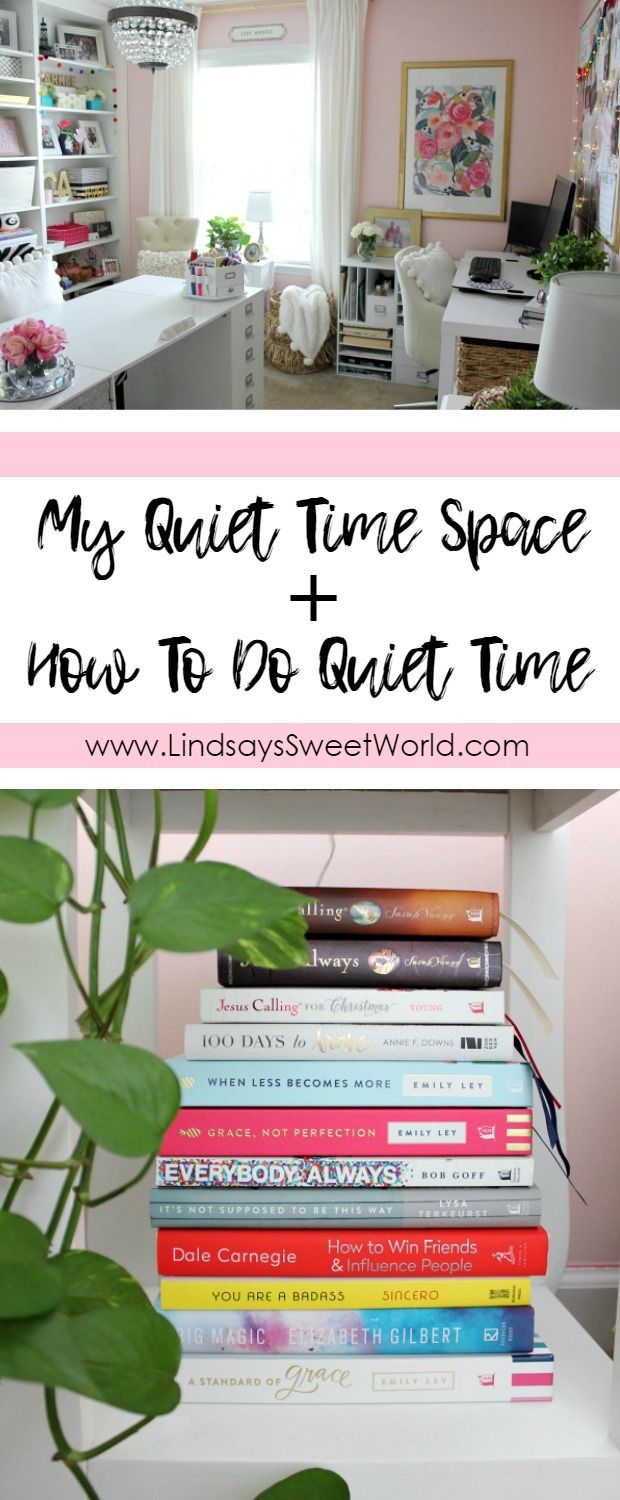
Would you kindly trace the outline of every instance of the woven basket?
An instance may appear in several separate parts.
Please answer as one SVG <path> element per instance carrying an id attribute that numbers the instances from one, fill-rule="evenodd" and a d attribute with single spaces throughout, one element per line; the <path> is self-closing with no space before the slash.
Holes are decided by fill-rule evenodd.
<path id="1" fill-rule="evenodd" d="M 470 394 L 505 382 L 516 373 L 530 370 L 535 362 L 538 350 L 537 346 L 508 343 L 492 343 L 469 338 L 460 338 L 457 347 L 457 394 Z"/>
<path id="2" fill-rule="evenodd" d="M 337 310 L 334 297 L 330 294 L 329 298 L 330 316 L 330 332 L 320 351 L 311 365 L 306 365 L 302 353 L 292 351 L 289 336 L 278 332 L 281 293 L 272 291 L 266 322 L 266 334 L 265 351 L 267 359 L 276 368 L 290 374 L 310 374 L 322 371 L 335 363 L 336 349 Z"/>

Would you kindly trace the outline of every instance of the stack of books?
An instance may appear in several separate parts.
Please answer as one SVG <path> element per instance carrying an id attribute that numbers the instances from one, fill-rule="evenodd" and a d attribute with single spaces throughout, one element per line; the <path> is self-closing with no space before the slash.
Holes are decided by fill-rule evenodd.
<path id="1" fill-rule="evenodd" d="M 186 1026 L 185 1057 L 170 1060 L 182 1086 L 182 1108 L 163 1140 L 150 1216 L 157 1230 L 162 1309 L 178 1329 L 186 1356 L 180 1377 L 185 1400 L 315 1401 L 382 1402 L 550 1400 L 553 1386 L 553 1355 L 535 1334 L 530 1277 L 546 1272 L 548 1239 L 540 1225 L 541 1195 L 533 1183 L 531 1070 L 513 1056 L 513 1029 L 504 1017 L 498 896 L 479 892 L 322 889 L 304 892 L 309 936 L 309 963 L 293 970 L 267 972 L 220 953 L 217 973 L 223 988 L 202 991 L 200 1023 Z"/>

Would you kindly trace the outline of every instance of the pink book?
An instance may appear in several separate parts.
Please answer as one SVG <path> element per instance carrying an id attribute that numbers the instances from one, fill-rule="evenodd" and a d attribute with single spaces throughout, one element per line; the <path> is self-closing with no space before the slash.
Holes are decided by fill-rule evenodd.
<path id="1" fill-rule="evenodd" d="M 234 1109 L 182 1108 L 165 1134 L 160 1149 L 161 1156 L 258 1156 L 386 1157 L 427 1156 L 530 1155 L 532 1151 L 532 1113 L 531 1109 L 429 1108 L 417 1105 L 409 1109 L 324 1109 L 316 1108 L 279 1110 L 260 1108 Z"/>

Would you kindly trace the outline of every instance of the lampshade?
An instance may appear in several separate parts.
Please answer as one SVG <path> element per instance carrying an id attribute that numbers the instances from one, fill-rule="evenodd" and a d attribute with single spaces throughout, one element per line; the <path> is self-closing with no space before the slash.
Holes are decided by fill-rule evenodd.
<path id="1" fill-rule="evenodd" d="M 260 190 L 249 192 L 246 213 L 246 219 L 252 222 L 274 222 L 273 195 L 271 191 Z"/>
<path id="2" fill-rule="evenodd" d="M 142 68 L 149 68 L 154 72 L 182 62 L 189 56 L 198 24 L 197 15 L 167 0 L 142 0 L 142 3 L 117 6 L 109 11 L 108 16 L 114 42 L 127 59 Z"/>
<path id="3" fill-rule="evenodd" d="M 542 393 L 570 407 L 584 409 L 620 409 L 620 274 L 589 271 L 560 274 L 551 280 L 534 382 Z"/>

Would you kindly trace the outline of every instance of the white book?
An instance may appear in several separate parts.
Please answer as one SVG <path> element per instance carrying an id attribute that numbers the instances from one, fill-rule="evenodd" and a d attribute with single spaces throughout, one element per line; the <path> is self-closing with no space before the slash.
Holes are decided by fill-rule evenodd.
<path id="1" fill-rule="evenodd" d="M 185 1029 L 185 1058 L 190 1059 L 236 1060 L 272 1057 L 286 1060 L 307 1058 L 341 1062 L 362 1057 L 369 1060 L 403 1059 L 407 1060 L 432 1059 L 443 1062 L 510 1061 L 513 1056 L 513 1028 L 508 1024 L 489 1026 L 351 1024 L 337 1020 L 331 1022 L 308 1024 L 263 1024 L 258 1020 L 244 1024 L 216 1023 L 188 1024 Z"/>
<path id="2" fill-rule="evenodd" d="M 233 1023 L 251 1021 L 278 1023 L 296 1021 L 302 1023 L 326 1022 L 398 1025 L 413 1023 L 473 1026 L 478 1024 L 499 1025 L 505 1021 L 505 994 L 501 989 L 477 990 L 422 990 L 326 988 L 232 988 L 203 988 L 200 997 L 200 1020 L 209 1023 L 222 1022 Z"/>
<path id="3" fill-rule="evenodd" d="M 184 1402 L 218 1404 L 253 1404 L 291 1408 L 302 1405 L 383 1405 L 476 1402 L 550 1401 L 553 1397 L 554 1357 L 545 1344 L 536 1337 L 533 1353 L 525 1355 L 425 1356 L 364 1356 L 291 1357 L 210 1355 L 183 1357 L 177 1377 Z"/>
<path id="4" fill-rule="evenodd" d="M 534 1156 L 524 1156 L 517 1160 L 507 1156 L 374 1158 L 265 1157 L 236 1157 L 158 1156 L 156 1160 L 156 1187 L 189 1190 L 195 1189 L 280 1188 L 356 1189 L 365 1188 L 424 1187 L 442 1188 L 460 1186 L 477 1187 L 532 1186 L 534 1181 Z"/>

